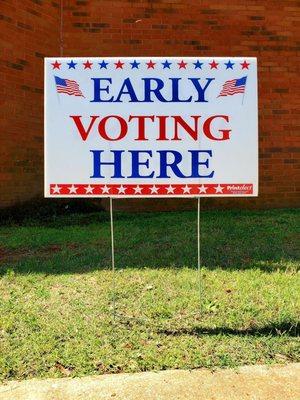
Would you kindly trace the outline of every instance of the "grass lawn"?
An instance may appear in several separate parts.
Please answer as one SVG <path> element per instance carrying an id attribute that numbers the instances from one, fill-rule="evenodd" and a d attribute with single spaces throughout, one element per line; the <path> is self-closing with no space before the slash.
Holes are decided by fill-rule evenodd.
<path id="1" fill-rule="evenodd" d="M 299 239 L 300 213 L 296 210 L 271 210 L 267 211 L 203 211 L 201 218 L 201 238 L 202 260 L 200 302 L 197 275 L 196 213 L 188 212 L 141 214 L 115 213 L 116 273 L 114 279 L 110 267 L 110 234 L 108 214 L 103 212 L 54 218 L 43 221 L 31 219 L 18 226 L 13 224 L 0 227 L 0 379 L 20 379 L 36 377 L 78 376 L 90 374 L 183 368 L 236 366 L 246 364 L 300 361 L 299 320 L 300 308 Z"/>

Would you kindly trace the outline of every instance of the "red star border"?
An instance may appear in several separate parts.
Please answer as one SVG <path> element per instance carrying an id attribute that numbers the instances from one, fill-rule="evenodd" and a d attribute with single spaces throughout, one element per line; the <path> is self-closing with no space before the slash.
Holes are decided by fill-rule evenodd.
<path id="1" fill-rule="evenodd" d="M 197 195 L 204 193 L 207 195 L 221 195 L 244 194 L 253 194 L 253 184 L 246 183 L 224 184 L 194 184 L 189 184 L 119 184 L 50 184 L 50 193 L 57 196 L 76 195 L 83 196 L 112 195 L 135 196 L 162 196 L 175 195 L 179 196 L 184 195 Z"/>

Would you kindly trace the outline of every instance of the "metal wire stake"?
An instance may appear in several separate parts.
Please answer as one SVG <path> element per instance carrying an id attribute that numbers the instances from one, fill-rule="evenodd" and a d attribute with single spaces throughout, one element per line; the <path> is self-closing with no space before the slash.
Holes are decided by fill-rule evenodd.
<path id="1" fill-rule="evenodd" d="M 200 311 L 202 309 L 201 304 L 202 306 L 202 294 L 201 275 L 201 256 L 200 237 L 200 197 L 198 197 L 197 210 L 197 257 L 197 264 L 198 280 L 199 300 Z"/>
<path id="2" fill-rule="evenodd" d="M 111 196 L 110 199 L 110 218 L 111 238 L 111 253 L 112 273 L 112 283 L 113 297 L 112 295 L 113 303 L 113 318 L 115 322 L 116 311 L 115 302 L 115 263 L 114 244 L 114 234 L 113 215 L 113 200 Z"/>

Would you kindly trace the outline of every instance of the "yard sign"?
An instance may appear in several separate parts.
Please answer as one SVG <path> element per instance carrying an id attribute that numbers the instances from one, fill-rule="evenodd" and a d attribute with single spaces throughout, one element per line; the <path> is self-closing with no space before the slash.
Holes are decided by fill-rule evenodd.
<path id="1" fill-rule="evenodd" d="M 257 115 L 257 67 L 255 58 L 194 58 L 188 57 L 146 58 L 142 57 L 128 58 L 45 58 L 45 197 L 206 197 L 258 196 L 258 138 Z"/>

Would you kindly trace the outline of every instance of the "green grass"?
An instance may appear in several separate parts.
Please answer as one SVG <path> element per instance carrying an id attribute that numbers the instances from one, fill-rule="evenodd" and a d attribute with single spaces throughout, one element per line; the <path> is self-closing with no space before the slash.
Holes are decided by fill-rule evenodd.
<path id="1" fill-rule="evenodd" d="M 203 212 L 201 218 L 201 294 L 199 299 L 199 285 L 197 271 L 196 212 L 141 214 L 115 213 L 116 271 L 114 278 L 110 268 L 110 238 L 109 219 L 106 213 L 83 214 L 48 219 L 44 222 L 37 219 L 23 222 L 21 226 L 13 225 L 0 227 L 0 379 L 21 379 L 34 377 L 78 376 L 90 374 L 183 368 L 236 366 L 246 364 L 300 361 L 299 325 L 300 305 L 299 242 L 300 213 L 296 210 L 272 210 L 268 211 L 215 211 Z"/>

